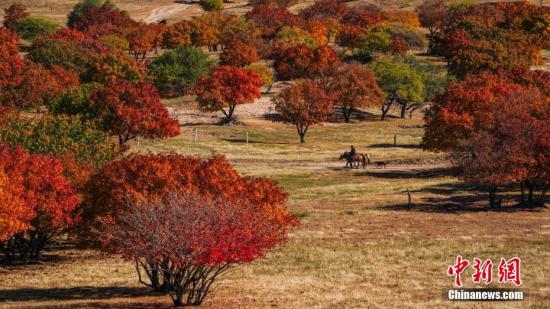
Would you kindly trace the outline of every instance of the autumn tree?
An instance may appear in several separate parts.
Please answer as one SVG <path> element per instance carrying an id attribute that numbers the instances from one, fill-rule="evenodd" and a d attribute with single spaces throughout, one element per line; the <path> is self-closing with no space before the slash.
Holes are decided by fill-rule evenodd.
<path id="1" fill-rule="evenodd" d="M 488 111 L 492 116 L 490 120 L 484 127 L 474 131 L 466 138 L 459 141 L 458 146 L 453 151 L 453 159 L 461 172 L 460 177 L 467 182 L 481 186 L 489 192 L 489 200 L 491 208 L 500 207 L 501 201 L 497 194 L 499 188 L 512 184 L 521 184 L 521 199 L 523 203 L 530 205 L 543 205 L 546 192 L 549 188 L 548 175 L 548 161 L 550 129 L 548 122 L 549 109 L 537 89 L 519 89 L 497 98 Z M 541 191 L 540 196 L 535 204 L 533 195 L 536 189 Z M 527 197 L 523 194 L 525 186 L 528 190 Z"/>
<path id="2" fill-rule="evenodd" d="M 281 41 L 288 42 L 292 44 L 306 44 L 311 48 L 315 48 L 319 46 L 319 42 L 307 31 L 299 27 L 295 26 L 284 26 L 277 32 L 275 36 L 275 40 Z"/>
<path id="3" fill-rule="evenodd" d="M 15 31 L 16 23 L 20 20 L 26 18 L 29 14 L 26 7 L 22 4 L 18 3 L 14 3 L 6 9 L 4 9 L 4 13 L 3 26 L 7 29 L 11 31 Z"/>
<path id="4" fill-rule="evenodd" d="M 221 31 L 219 23 L 222 21 L 222 17 L 220 16 L 219 12 L 213 12 L 211 13 L 202 15 L 201 17 L 193 20 L 191 22 L 192 29 L 191 38 L 192 45 L 197 46 L 195 47 L 206 46 L 209 51 L 218 51 L 218 46 L 221 42 Z"/>
<path id="5" fill-rule="evenodd" d="M 178 95 L 182 95 L 188 92 L 194 84 L 198 81 L 201 76 L 207 76 L 214 64 L 205 53 L 198 49 L 187 45 L 183 45 L 172 51 L 166 52 L 154 60 L 148 67 L 148 73 L 151 81 L 159 90 L 162 95 L 169 97 Z"/>
<path id="6" fill-rule="evenodd" d="M 356 6 L 349 9 L 342 19 L 343 23 L 355 25 L 361 27 L 365 29 L 378 24 L 382 23 L 384 20 L 380 8 L 375 5 L 371 4 L 365 4 L 367 5 Z"/>
<path id="7" fill-rule="evenodd" d="M 25 18 L 18 20 L 15 25 L 15 30 L 19 36 L 26 40 L 30 40 L 31 41 L 44 36 L 55 32 L 62 27 L 58 24 L 50 20 L 40 17 L 36 17 L 30 16 Z"/>
<path id="8" fill-rule="evenodd" d="M 304 80 L 284 89 L 276 96 L 272 99 L 277 112 L 285 122 L 290 123 L 296 126 L 297 132 L 300 138 L 300 143 L 305 143 L 305 136 L 310 126 L 327 120 L 333 109 L 332 98 L 318 85 L 314 82 L 309 80 Z"/>
<path id="9" fill-rule="evenodd" d="M 489 72 L 484 72 L 478 75 L 469 75 L 462 81 L 451 82 L 444 93 L 435 99 L 434 103 L 425 115 L 426 129 L 423 141 L 425 148 L 443 151 L 456 148 L 459 140 L 469 137 L 473 132 L 484 129 L 489 124 L 492 117 L 490 110 L 498 98 L 519 90 L 523 87 L 501 74 L 497 75 Z"/>
<path id="10" fill-rule="evenodd" d="M 167 26 L 167 27 L 163 34 L 163 47 L 168 48 L 175 48 L 181 45 L 191 45 L 191 36 L 193 29 L 192 24 L 188 21 L 184 20 Z"/>
<path id="11" fill-rule="evenodd" d="M 19 39 L 16 33 L 9 31 L 4 28 L 0 27 L 0 61 L 4 57 L 11 56 L 15 56 L 19 51 L 17 44 Z"/>
<path id="12" fill-rule="evenodd" d="M 225 117 L 221 123 L 228 123 L 234 120 L 234 112 L 237 105 L 251 103 L 255 100 L 260 97 L 260 89 L 262 82 L 259 75 L 252 71 L 236 67 L 228 66 L 217 66 L 211 73 L 209 78 L 201 77 L 195 88 L 195 92 L 197 95 L 197 101 L 201 109 L 207 111 L 221 111 Z"/>
<path id="13" fill-rule="evenodd" d="M 268 39 L 273 38 L 278 31 L 285 26 L 299 26 L 304 23 L 303 19 L 298 16 L 291 13 L 287 10 L 283 8 L 276 8 L 265 5 L 256 5 L 252 10 L 245 15 L 247 19 L 253 21 L 261 31 L 264 38 Z"/>
<path id="14" fill-rule="evenodd" d="M 274 83 L 274 77 L 272 69 L 267 66 L 263 64 L 254 64 L 247 66 L 247 69 L 256 73 L 259 75 L 262 82 L 262 84 L 265 88 L 266 89 L 266 93 L 269 94 Z"/>
<path id="15" fill-rule="evenodd" d="M 121 81 L 110 84 L 103 88 L 93 91 L 90 97 L 89 108 L 92 120 L 97 120 L 103 130 L 118 137 L 119 145 L 123 145 L 130 140 L 140 136 L 147 139 L 172 137 L 178 135 L 180 132 L 178 121 L 170 117 L 167 110 L 160 101 L 157 90 L 151 85 L 146 83 L 140 82 L 133 84 L 127 81 Z"/>
<path id="16" fill-rule="evenodd" d="M 122 34 L 123 30 L 136 25 L 136 22 L 131 19 L 126 12 L 122 11 L 115 7 L 113 3 L 109 1 L 95 0 L 85 0 L 75 5 L 75 6 L 68 16 L 68 22 L 67 24 L 69 27 L 90 35 L 96 38 L 107 35 L 116 34 Z"/>
<path id="17" fill-rule="evenodd" d="M 392 23 L 399 23 L 409 25 L 416 28 L 420 28 L 421 24 L 418 14 L 416 12 L 404 10 L 389 10 L 387 11 L 383 11 L 382 14 L 384 21 Z"/>
<path id="18" fill-rule="evenodd" d="M 223 2 L 220 0 L 200 0 L 199 3 L 199 4 L 204 11 L 219 11 L 223 9 Z"/>
<path id="19" fill-rule="evenodd" d="M 313 78 L 321 76 L 327 73 L 336 65 L 341 61 L 335 51 L 330 46 L 320 46 L 315 49 L 310 48 L 304 44 L 298 44 L 282 48 L 276 55 L 274 65 L 278 80 L 288 80 L 307 77 Z"/>
<path id="20" fill-rule="evenodd" d="M 8 193 L 15 197 L 10 203 L 0 205 L 1 208 L 14 206 L 25 208 L 22 212 L 9 222 L 1 224 L 3 229 L 0 234 L 6 234 L 6 226 L 13 230 L 0 245 L 5 260 L 9 262 L 19 259 L 37 259 L 57 235 L 65 231 L 76 223 L 78 219 L 76 208 L 80 202 L 74 190 L 63 176 L 64 168 L 63 164 L 54 157 L 37 154 L 30 154 L 19 147 L 11 148 L 4 145 L 0 147 L 0 170 L 9 180 L 9 185 L 17 190 Z M 21 227 L 19 231 L 13 229 L 13 225 Z M 11 209 L 10 212 L 19 210 Z M 8 219 L 4 217 L 1 221 Z M 17 234 L 12 234 L 15 230 Z"/>
<path id="21" fill-rule="evenodd" d="M 342 107 L 342 112 L 345 122 L 349 122 L 352 113 L 354 109 L 359 107 L 380 106 L 383 102 L 384 98 L 382 89 L 378 86 L 376 77 L 372 71 L 365 66 L 358 63 L 345 64 L 338 68 L 335 75 L 331 78 L 328 85 L 328 90 L 334 101 L 334 105 Z"/>
<path id="22" fill-rule="evenodd" d="M 78 161 L 92 164 L 98 167 L 114 159 L 118 153 L 116 146 L 111 142 L 108 135 L 93 127 L 93 125 L 82 123 L 77 117 L 61 116 L 44 116 L 36 118 L 26 118 L 21 116 L 13 115 L 3 121 L 2 125 L 0 125 L 0 143 L 12 147 L 19 146 L 31 153 L 37 153 L 47 155 L 53 155 L 60 158 L 66 155 L 70 155 Z"/>
<path id="23" fill-rule="evenodd" d="M 126 37 L 129 43 L 129 51 L 133 56 L 137 60 L 144 60 L 147 53 L 153 49 L 155 40 L 156 40 L 157 32 L 153 25 L 145 24 L 140 24 L 131 28 L 126 35 Z"/>
<path id="24" fill-rule="evenodd" d="M 362 40 L 358 39 L 364 34 L 364 30 L 362 27 L 351 24 L 343 24 L 340 29 L 336 38 L 337 43 L 341 46 L 349 49 L 353 51 L 356 49 L 360 48 L 363 44 Z"/>
<path id="25" fill-rule="evenodd" d="M 142 238 L 141 233 L 148 231 L 160 232 L 166 224 L 158 225 L 159 219 L 165 223 L 172 219 L 181 232 L 175 233 L 172 229 L 166 230 L 168 236 L 178 235 L 188 239 L 194 229 L 184 224 L 191 218 L 200 218 L 193 215 L 180 216 L 185 208 L 199 213 L 215 215 L 209 212 L 205 213 L 199 207 L 206 206 L 203 202 L 225 201 L 215 213 L 225 210 L 242 214 L 238 207 L 242 206 L 251 215 L 267 219 L 271 224 L 256 226 L 262 230 L 237 229 L 239 237 L 257 237 L 271 230 L 269 238 L 275 244 L 280 236 L 286 235 L 286 230 L 296 223 L 296 219 L 290 215 L 285 206 L 286 194 L 275 182 L 264 178 L 243 177 L 222 157 L 216 156 L 206 161 L 173 153 L 162 154 L 137 154 L 115 161 L 104 167 L 88 182 L 83 209 L 81 225 L 83 235 L 93 240 L 97 240 L 97 233 L 90 234 L 90 227 L 95 226 L 102 232 L 103 248 L 111 252 L 117 253 L 136 263 L 138 271 L 144 272 L 149 281 L 142 281 L 156 290 L 169 291 L 175 297 L 173 272 L 165 273 L 174 260 L 172 255 L 159 255 L 153 250 L 141 250 L 147 247 L 156 246 L 175 249 L 164 252 L 177 255 L 186 252 L 181 250 L 206 250 L 204 255 L 194 255 L 197 259 L 210 261 L 210 266 L 216 268 L 229 262 L 228 257 L 237 258 L 242 261 L 243 254 L 253 259 L 259 251 L 245 249 L 239 246 L 256 243 L 237 239 L 235 245 L 242 249 L 230 254 L 230 248 L 223 249 L 214 245 L 226 238 L 217 233 L 217 228 L 202 220 L 195 221 L 202 227 L 208 230 L 194 235 L 204 237 L 214 237 L 213 242 L 202 242 L 194 249 L 181 247 L 187 241 L 149 242 L 149 238 Z M 145 215 L 132 227 L 126 225 L 135 215 L 140 213 Z M 171 268 L 174 272 L 196 266 L 193 261 L 188 261 L 179 269 Z M 122 241 L 133 241 L 135 236 L 143 240 L 127 246 Z M 129 237 L 120 238 L 119 232 L 129 232 Z M 223 227 L 223 220 L 216 223 L 218 227 Z M 243 223 L 250 221 L 245 217 L 241 217 Z M 207 252 L 217 252 L 217 258 Z M 203 220 L 217 219 L 206 216 Z M 192 202 L 200 197 L 200 203 Z M 152 231 L 146 222 L 152 223 Z M 163 247 L 170 243 L 170 247 Z"/>
<path id="26" fill-rule="evenodd" d="M 429 30 L 429 34 L 430 50 L 433 51 L 437 49 L 437 39 L 447 22 L 448 14 L 448 2 L 445 0 L 425 0 L 415 9 L 418 15 L 422 26 Z"/>
<path id="27" fill-rule="evenodd" d="M 223 65 L 229 65 L 239 67 L 243 67 L 255 62 L 259 60 L 258 55 L 254 46 L 249 45 L 237 40 L 235 40 L 226 45 L 220 57 L 220 63 Z"/>
<path id="28" fill-rule="evenodd" d="M 34 214 L 33 214 L 32 210 L 27 207 L 21 198 L 22 192 L 21 188 L 18 188 L 13 182 L 9 181 L 8 177 L 2 168 L 0 171 L 0 202 L 2 206 L 0 208 L 0 244 L 3 244 L 7 240 L 16 235 L 29 229 L 30 227 L 29 222 L 32 218 Z"/>
<path id="29" fill-rule="evenodd" d="M 96 82 L 104 84 L 112 83 L 124 80 L 127 81 L 134 82 L 143 81 L 145 74 L 145 68 L 141 63 L 137 62 L 135 58 L 131 56 L 126 52 L 121 50 L 111 50 L 110 52 L 94 54 L 91 58 L 91 64 L 80 78 L 85 82 Z"/>
<path id="30" fill-rule="evenodd" d="M 384 92 L 385 100 L 382 106 L 382 118 L 383 120 L 393 105 L 397 105 L 400 110 L 400 117 L 405 119 L 407 111 L 416 108 L 424 102 L 425 89 L 425 85 L 422 73 L 418 71 L 409 64 L 395 59 L 385 58 L 377 61 L 372 65 L 373 71 L 378 78 L 378 83 Z"/>
<path id="31" fill-rule="evenodd" d="M 0 106 L 12 108 L 15 107 L 21 108 L 34 107 L 43 105 L 58 94 L 64 91 L 70 87 L 79 85 L 78 77 L 60 67 L 53 67 L 50 71 L 41 66 L 24 60 L 18 56 L 5 56 L 0 64 L 0 95 Z"/>
<path id="32" fill-rule="evenodd" d="M 78 87 L 73 87 L 55 97 L 54 99 L 49 102 L 48 107 L 50 112 L 55 115 L 59 115 L 63 114 L 68 115 L 79 115 L 84 122 L 92 118 L 91 112 L 89 106 L 90 97 L 92 92 L 102 87 L 102 85 L 98 83 L 86 83 Z"/>

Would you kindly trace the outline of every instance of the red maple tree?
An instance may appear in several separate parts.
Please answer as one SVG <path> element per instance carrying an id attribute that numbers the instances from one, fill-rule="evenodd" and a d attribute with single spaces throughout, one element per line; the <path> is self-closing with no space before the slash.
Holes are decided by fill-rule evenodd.
<path id="1" fill-rule="evenodd" d="M 318 85 L 314 82 L 310 80 L 304 80 L 282 90 L 273 100 L 277 113 L 281 116 L 284 121 L 295 125 L 301 143 L 305 143 L 305 136 L 310 126 L 327 120 L 333 109 L 333 105 L 331 97 Z"/>
<path id="2" fill-rule="evenodd" d="M 105 130 L 118 137 L 119 143 L 121 145 L 139 136 L 150 139 L 153 138 L 164 138 L 178 135 L 180 132 L 178 121 L 170 117 L 166 108 L 161 104 L 158 92 L 154 86 L 146 83 L 140 82 L 133 84 L 127 81 L 122 81 L 110 84 L 103 88 L 96 90 L 91 94 L 90 101 L 90 111 L 94 119 L 98 119 Z"/>
<path id="3" fill-rule="evenodd" d="M 64 167 L 62 163 L 52 156 L 31 154 L 19 147 L 11 148 L 4 146 L 0 146 L 0 170 L 9 180 L 8 192 L 16 198 L 12 201 L 17 204 L 19 210 L 12 219 L 17 221 L 7 222 L 7 226 L 12 229 L 12 234 L 3 229 L 0 234 L 9 235 L 1 247 L 3 251 L 5 259 L 9 260 L 31 258 L 37 258 L 54 237 L 76 223 L 79 217 L 76 209 L 80 202 L 74 190 L 64 177 Z M 19 226 L 19 231 L 14 235 L 13 226 Z M 0 205 L 0 207 L 12 207 L 11 203 Z M 13 209 L 8 212 L 16 211 Z"/>
<path id="4" fill-rule="evenodd" d="M 231 66 L 217 66 L 210 74 L 209 78 L 201 77 L 198 81 L 194 91 L 197 95 L 197 101 L 201 109 L 207 111 L 220 111 L 226 116 L 221 123 L 228 123 L 234 120 L 234 112 L 237 105 L 251 103 L 261 95 L 260 88 L 262 85 L 262 81 L 259 75 L 253 71 Z"/>
<path id="5" fill-rule="evenodd" d="M 88 182 L 82 217 L 82 233 L 93 238 L 95 234 L 88 234 L 92 225 L 102 230 L 103 248 L 136 262 L 138 269 L 144 270 L 151 281 L 145 283 L 157 290 L 168 291 L 175 296 L 176 306 L 181 300 L 181 293 L 187 293 L 186 288 L 177 292 L 175 288 L 188 285 L 189 281 L 174 282 L 174 277 L 178 272 L 202 267 L 225 268 L 234 263 L 247 262 L 264 255 L 265 250 L 285 239 L 287 229 L 297 224 L 296 218 L 289 213 L 285 206 L 286 194 L 276 183 L 268 179 L 243 177 L 221 156 L 215 156 L 206 161 L 173 153 L 134 155 L 111 163 L 105 166 Z M 199 295 L 188 297 L 194 302 L 201 302 L 207 289 L 196 287 L 201 291 Z M 211 272 L 206 272 L 201 280 L 210 278 Z M 159 240 L 152 241 L 151 236 Z M 121 237 L 124 232 L 128 237 Z M 192 225 L 193 220 L 198 226 Z"/>

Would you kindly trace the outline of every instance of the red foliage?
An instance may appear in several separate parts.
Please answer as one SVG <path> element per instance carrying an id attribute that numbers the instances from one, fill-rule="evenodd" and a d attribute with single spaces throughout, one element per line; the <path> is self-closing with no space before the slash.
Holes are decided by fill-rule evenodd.
<path id="1" fill-rule="evenodd" d="M 374 5 L 368 5 L 351 8 L 343 18 L 344 23 L 350 24 L 364 28 L 366 28 L 382 23 L 384 20 L 381 12 L 379 8 Z"/>
<path id="2" fill-rule="evenodd" d="M 193 30 L 193 27 L 191 23 L 187 21 L 181 21 L 171 25 L 167 27 L 163 35 L 163 47 L 168 48 L 175 48 L 181 45 L 187 45 L 191 44 L 191 34 Z"/>
<path id="3" fill-rule="evenodd" d="M 76 16 L 72 22 L 72 28 L 73 28 L 96 38 L 107 35 L 116 34 L 122 34 L 122 30 L 130 27 L 136 24 L 125 12 L 115 8 L 106 2 L 102 7 L 98 8 L 92 6 L 83 11 L 80 15 Z"/>
<path id="4" fill-rule="evenodd" d="M 48 70 L 39 65 L 24 60 L 18 56 L 6 56 L 0 64 L 0 72 L 2 73 L 0 77 L 0 106 L 11 108 L 16 107 L 24 107 L 44 105 L 58 94 L 72 87 L 79 85 L 78 77 L 60 67 L 53 67 L 52 70 Z"/>
<path id="5" fill-rule="evenodd" d="M 249 103 L 253 103 L 255 99 L 259 98 L 261 94 L 260 89 L 262 82 L 260 76 L 255 72 L 237 67 L 227 66 L 217 66 L 210 74 L 210 78 L 201 77 L 195 88 L 198 103 L 201 109 L 208 111 L 222 111 L 225 116 L 224 122 L 233 121 L 233 114 L 237 105 Z"/>
<path id="6" fill-rule="evenodd" d="M 220 63 L 223 65 L 229 65 L 233 66 L 242 67 L 246 66 L 259 60 L 258 55 L 254 46 L 249 45 L 237 40 L 234 40 L 225 46 L 224 50 L 220 56 Z"/>
<path id="7" fill-rule="evenodd" d="M 331 72 L 340 64 L 340 59 L 338 55 L 334 50 L 334 49 L 326 45 L 322 45 L 313 50 L 313 60 L 308 68 L 308 77 L 313 78 L 322 77 Z"/>
<path id="8" fill-rule="evenodd" d="M 87 225 L 97 223 L 99 219 L 115 218 L 122 213 L 128 200 L 157 200 L 168 197 L 170 193 L 179 192 L 187 192 L 200 195 L 207 198 L 242 199 L 269 213 L 272 218 L 284 227 L 289 218 L 289 214 L 281 206 L 286 202 L 286 194 L 273 181 L 262 178 L 253 179 L 239 176 L 236 170 L 222 157 L 216 156 L 207 161 L 175 154 L 150 154 L 146 155 L 134 155 L 111 163 L 103 167 L 99 173 L 93 176 L 87 186 L 82 217 L 82 223 Z"/>
<path id="9" fill-rule="evenodd" d="M 337 36 L 337 40 L 338 44 L 344 47 L 350 48 L 352 49 L 361 47 L 362 45 L 360 38 L 365 32 L 363 28 L 359 26 L 351 24 L 342 24 L 339 32 Z"/>
<path id="10" fill-rule="evenodd" d="M 235 263 L 250 262 L 265 255 L 266 251 L 285 240 L 289 228 L 297 225 L 297 219 L 289 213 L 285 206 L 286 194 L 272 181 L 267 179 L 241 177 L 222 156 L 216 156 L 206 161 L 171 153 L 165 154 L 136 155 L 111 163 L 105 167 L 89 181 L 82 223 L 99 227 L 103 248 L 135 262 L 138 269 L 145 268 L 151 287 L 169 292 L 175 304 L 200 304 L 208 292 L 210 285 L 194 284 L 198 281 L 213 282 L 219 274 Z"/>
<path id="11" fill-rule="evenodd" d="M 401 38 L 393 38 L 390 47 L 390 52 L 395 55 L 404 54 L 408 52 L 411 49 L 409 44 L 408 43 L 408 42 Z"/>
<path id="12" fill-rule="evenodd" d="M 291 13 L 284 8 L 276 8 L 265 5 L 258 5 L 245 15 L 247 19 L 253 21 L 262 32 L 262 36 L 266 38 L 272 38 L 283 26 L 301 26 L 304 24 L 304 20 L 298 16 Z"/>
<path id="13" fill-rule="evenodd" d="M 332 73 L 327 86 L 329 93 L 332 97 L 336 106 L 341 106 L 343 115 L 346 122 L 350 120 L 351 112 L 357 107 L 379 106 L 383 104 L 384 96 L 382 89 L 378 86 L 377 79 L 373 72 L 365 66 L 358 63 L 343 64 L 333 75 Z"/>
<path id="14" fill-rule="evenodd" d="M 276 52 L 274 66 L 278 80 L 289 80 L 307 77 L 313 78 L 322 77 L 333 69 L 340 61 L 339 57 L 331 47 L 325 45 L 312 50 L 307 44 L 297 44 L 293 45 L 284 45 Z"/>
<path id="15" fill-rule="evenodd" d="M 133 84 L 127 81 L 119 81 L 97 90 L 92 93 L 90 99 L 90 107 L 93 113 L 97 116 L 103 127 L 114 135 L 118 136 L 121 145 L 132 139 L 141 136 L 145 138 L 163 138 L 175 136 L 180 133 L 179 125 L 177 120 L 170 118 L 168 112 L 161 102 L 157 90 L 151 85 L 146 83 L 140 82 Z"/>
<path id="16" fill-rule="evenodd" d="M 18 21 L 30 15 L 27 11 L 27 9 L 24 5 L 17 3 L 13 3 L 11 6 L 4 10 L 4 16 L 3 23 L 4 27 L 12 31 L 16 31 L 15 27 L 17 22 Z"/>
<path id="17" fill-rule="evenodd" d="M 447 150 L 457 147 L 457 143 L 460 139 L 467 138 L 471 133 L 491 125 L 494 121 L 491 111 L 497 99 L 501 97 L 522 89 L 521 86 L 512 82 L 503 75 L 497 75 L 487 72 L 483 72 L 477 76 L 471 75 L 467 76 L 464 81 L 457 81 L 450 84 L 444 94 L 435 99 L 436 102 L 426 114 L 426 124 L 427 126 L 424 138 L 425 146 L 431 149 L 442 150 Z"/>
<path id="18" fill-rule="evenodd" d="M 0 243 L 21 232 L 24 232 L 30 228 L 29 222 L 34 216 L 32 209 L 25 204 L 22 199 L 22 188 L 18 187 L 15 183 L 11 182 L 3 169 L 0 169 Z"/>
<path id="19" fill-rule="evenodd" d="M 295 125 L 302 144 L 305 142 L 305 135 L 311 125 L 325 121 L 333 111 L 333 105 L 332 100 L 321 87 L 311 80 L 304 80 L 284 89 L 280 94 L 273 98 L 273 100 L 276 110 L 284 121 Z"/>
<path id="20" fill-rule="evenodd" d="M 526 89 L 507 94 L 498 98 L 489 111 L 495 120 L 483 130 L 476 130 L 467 138 L 460 142 L 460 151 L 455 152 L 454 159 L 461 171 L 461 176 L 465 181 L 483 186 L 489 190 L 490 196 L 490 206 L 495 207 L 500 206 L 500 201 L 496 195 L 498 186 L 520 183 L 525 184 L 529 191 L 527 200 L 522 196 L 523 202 L 533 203 L 533 193 L 537 187 L 541 192 L 541 202 L 549 185 L 550 141 L 550 124 L 549 120 L 550 110 L 548 102 L 544 103 L 538 91 L 531 89 Z"/>
<path id="21" fill-rule="evenodd" d="M 2 28 L 0 26 L 0 60 L 2 60 L 5 55 L 15 55 L 19 52 L 17 44 L 19 39 L 16 33 L 6 30 L 8 29 Z"/>
<path id="22" fill-rule="evenodd" d="M 19 248 L 13 248 L 14 241 L 21 242 L 29 239 L 37 243 L 29 243 L 32 252 L 17 252 L 22 256 L 28 254 L 32 257 L 37 257 L 45 244 L 52 236 L 67 229 L 76 223 L 78 219 L 76 208 L 79 204 L 79 199 L 73 189 L 63 176 L 64 168 L 60 161 L 51 156 L 31 154 L 20 148 L 10 148 L 6 146 L 0 146 L 0 170 L 5 174 L 9 181 L 18 190 L 10 193 L 18 198 L 24 209 L 17 217 L 19 221 L 27 227 L 28 237 L 19 234 L 10 236 L 17 236 L 17 240 L 9 240 L 3 248 L 6 258 L 15 258 L 16 250 L 26 250 Z M 0 207 L 6 207 L 11 205 L 3 203 Z"/>
<path id="23" fill-rule="evenodd" d="M 305 44 L 297 44 L 283 49 L 276 57 L 274 64 L 275 71 L 276 71 L 278 80 L 290 80 L 307 76 L 308 70 L 309 67 L 314 58 L 313 51 L 310 47 Z"/>
<path id="24" fill-rule="evenodd" d="M 77 30 L 69 28 L 63 28 L 53 33 L 45 36 L 40 40 L 54 40 L 66 42 L 70 43 L 74 43 L 91 42 L 92 38 L 81 32 Z"/>

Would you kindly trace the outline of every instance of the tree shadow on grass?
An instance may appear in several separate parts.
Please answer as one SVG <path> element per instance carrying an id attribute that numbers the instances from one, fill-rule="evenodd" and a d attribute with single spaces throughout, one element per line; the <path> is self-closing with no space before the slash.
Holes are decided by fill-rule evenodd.
<path id="1" fill-rule="evenodd" d="M 375 168 L 371 163 L 370 170 L 367 170 L 363 173 L 356 174 L 356 176 L 367 176 L 375 178 L 386 179 L 417 179 L 422 180 L 442 177 L 453 176 L 457 175 L 455 169 L 451 167 L 446 167 L 436 168 L 417 170 L 387 170 L 383 168 Z"/>
<path id="2" fill-rule="evenodd" d="M 150 288 L 144 287 L 75 287 L 73 288 L 48 288 L 44 289 L 36 288 L 25 288 L 6 290 L 0 290 L 0 302 L 11 301 L 16 302 L 25 301 L 73 300 L 86 299 L 93 300 L 126 297 L 133 297 L 162 295 L 163 294 L 154 293 Z"/>
<path id="3" fill-rule="evenodd" d="M 382 143 L 378 144 L 373 144 L 369 145 L 369 148 L 396 148 L 415 149 L 420 149 L 423 147 L 419 144 L 399 144 L 395 145 L 390 143 Z"/>
<path id="4" fill-rule="evenodd" d="M 524 211 L 536 212 L 540 211 L 544 208 L 535 208 L 522 205 L 516 202 L 517 194 L 511 193 L 506 190 L 499 194 L 500 198 L 508 203 L 499 208 L 490 208 L 488 205 L 488 193 L 478 187 L 461 183 L 446 183 L 418 190 L 411 191 L 412 203 L 412 208 L 409 208 L 408 203 L 402 203 L 379 207 L 378 209 L 383 210 L 400 211 L 404 210 L 437 213 L 452 213 L 475 212 L 526 212 Z M 398 194 L 402 194 L 404 202 L 408 199 L 407 192 L 403 191 Z"/>

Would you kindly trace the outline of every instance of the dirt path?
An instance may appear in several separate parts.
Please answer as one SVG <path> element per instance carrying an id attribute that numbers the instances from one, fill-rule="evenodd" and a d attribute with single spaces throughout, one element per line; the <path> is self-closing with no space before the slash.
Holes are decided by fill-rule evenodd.
<path id="1" fill-rule="evenodd" d="M 147 16 L 144 20 L 145 23 L 154 23 L 159 21 L 186 9 L 190 6 L 186 4 L 176 3 L 175 4 L 159 7 L 152 10 L 148 17 Z"/>

